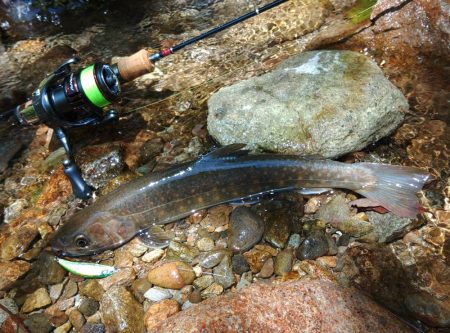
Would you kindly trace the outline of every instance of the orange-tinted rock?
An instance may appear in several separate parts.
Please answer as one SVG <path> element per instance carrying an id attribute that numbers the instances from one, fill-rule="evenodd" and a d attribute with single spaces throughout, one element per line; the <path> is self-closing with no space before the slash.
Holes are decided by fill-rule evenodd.
<path id="1" fill-rule="evenodd" d="M 195 278 L 195 274 L 191 267 L 187 264 L 178 260 L 173 262 L 166 263 L 151 270 L 148 274 L 148 280 L 153 284 L 163 288 L 174 289 L 180 289 L 186 285 L 191 284 Z"/>
<path id="2" fill-rule="evenodd" d="M 15 261 L 0 262 L 0 290 L 6 289 L 12 285 L 18 278 L 24 274 L 29 270 L 31 266 L 28 262 L 19 260 Z"/>
<path id="3" fill-rule="evenodd" d="M 166 299 L 161 301 L 150 306 L 146 313 L 144 317 L 145 325 L 148 331 L 158 326 L 163 321 L 176 313 L 180 311 L 180 307 L 177 301 L 173 299 Z"/>
<path id="4" fill-rule="evenodd" d="M 217 332 L 362 332 L 394 332 L 399 333 L 413 332 L 408 326 L 399 320 L 391 313 L 355 290 L 343 288 L 329 282 L 319 281 L 297 281 L 278 284 L 256 284 L 244 289 L 239 293 L 233 293 L 218 297 L 208 299 L 199 304 L 169 318 L 148 332 L 196 332 L 200 331 Z"/>

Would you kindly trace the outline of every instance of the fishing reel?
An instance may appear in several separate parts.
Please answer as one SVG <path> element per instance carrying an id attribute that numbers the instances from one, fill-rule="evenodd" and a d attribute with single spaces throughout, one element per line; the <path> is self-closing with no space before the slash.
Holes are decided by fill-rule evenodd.
<path id="1" fill-rule="evenodd" d="M 33 92 L 31 100 L 15 108 L 14 113 L 16 120 L 22 125 L 31 125 L 39 123 L 43 123 L 54 129 L 56 136 L 66 151 L 66 158 L 63 162 L 64 170 L 72 185 L 74 196 L 85 199 L 92 195 L 92 190 L 82 177 L 79 169 L 75 163 L 73 151 L 66 134 L 65 129 L 90 125 L 98 125 L 108 123 L 118 118 L 118 114 L 112 109 L 105 112 L 104 108 L 117 99 L 121 91 L 117 66 L 111 66 L 104 63 L 97 63 L 73 72 L 70 66 L 80 61 L 75 57 L 66 61 L 40 83 L 37 89 Z"/>

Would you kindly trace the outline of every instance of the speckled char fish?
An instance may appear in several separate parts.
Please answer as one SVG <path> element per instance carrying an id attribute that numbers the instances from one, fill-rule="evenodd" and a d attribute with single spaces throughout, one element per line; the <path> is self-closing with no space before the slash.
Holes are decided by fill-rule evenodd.
<path id="1" fill-rule="evenodd" d="M 244 145 L 234 144 L 219 149 L 192 162 L 183 164 L 162 172 L 158 172 L 137 179 L 120 187 L 107 195 L 98 199 L 95 203 L 78 213 L 58 230 L 52 240 L 52 249 L 60 255 L 73 256 L 90 255 L 118 247 L 140 233 L 145 234 L 154 225 L 170 223 L 187 216 L 196 210 L 268 192 L 292 190 L 302 188 L 342 188 L 354 191 L 376 202 L 400 216 L 416 216 L 418 205 L 415 193 L 420 190 L 429 177 L 427 173 L 415 168 L 380 164 L 361 163 L 349 164 L 329 160 L 301 159 L 297 156 L 269 155 L 253 155 L 242 149 Z"/>

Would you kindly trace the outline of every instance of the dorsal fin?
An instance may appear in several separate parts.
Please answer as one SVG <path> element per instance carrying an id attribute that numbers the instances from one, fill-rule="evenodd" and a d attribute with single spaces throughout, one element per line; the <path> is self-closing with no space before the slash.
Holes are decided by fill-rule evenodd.
<path id="1" fill-rule="evenodd" d="M 205 161 L 217 159 L 222 159 L 230 157 L 232 158 L 245 155 L 249 154 L 249 150 L 247 150 L 242 149 L 247 145 L 239 143 L 234 143 L 236 144 L 232 144 L 224 146 L 214 150 L 211 152 L 201 157 L 201 161 Z"/>

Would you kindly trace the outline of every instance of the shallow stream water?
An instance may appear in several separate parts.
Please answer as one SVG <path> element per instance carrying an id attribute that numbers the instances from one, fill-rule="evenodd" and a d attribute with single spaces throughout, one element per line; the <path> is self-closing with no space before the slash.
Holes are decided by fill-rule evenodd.
<path id="1" fill-rule="evenodd" d="M 252 49 L 251 44 L 267 38 L 249 23 L 242 26 L 242 36 L 248 36 L 248 50 L 235 48 L 225 32 L 157 63 L 156 71 L 124 86 L 122 98 L 114 107 L 122 116 L 118 123 L 101 127 L 69 131 L 69 135 L 78 153 L 77 160 L 97 186 L 99 196 L 135 176 L 195 158 L 215 144 L 206 129 L 207 99 L 219 88 L 271 70 L 284 59 L 298 52 L 313 49 L 351 50 L 365 54 L 376 62 L 390 81 L 402 91 L 410 106 L 404 122 L 392 135 L 360 151 L 341 157 L 345 162 L 364 161 L 416 166 L 429 171 L 435 177 L 419 195 L 424 211 L 414 224 L 413 230 L 376 250 L 366 248 L 358 242 L 347 246 L 356 264 L 359 276 L 341 267 L 321 265 L 311 260 L 310 275 L 322 277 L 330 273 L 342 284 L 356 286 L 405 319 L 419 331 L 445 332 L 450 326 L 450 146 L 450 35 L 449 4 L 444 1 L 379 1 L 370 19 L 353 20 L 350 12 L 359 6 L 371 7 L 367 1 L 345 1 L 344 9 L 336 9 L 317 30 L 295 39 L 274 40 L 261 49 Z M 30 1 L 4 1 L 0 3 L 1 42 L 0 47 L 0 112 L 24 102 L 44 76 L 73 54 L 80 55 L 83 66 L 98 60 L 108 62 L 146 47 L 155 50 L 173 45 L 270 1 L 223 0 L 197 1 L 192 0 L 97 1 L 56 2 L 30 10 Z M 31 329 L 30 314 L 45 317 L 49 325 L 42 332 L 68 324 L 78 331 L 88 322 L 105 324 L 98 312 L 77 319 L 68 314 L 74 305 L 59 311 L 47 311 L 63 299 L 79 298 L 83 279 L 62 273 L 48 263 L 62 278 L 49 277 L 46 282 L 35 267 L 53 231 L 86 203 L 74 198 L 62 171 L 58 144 L 45 125 L 22 129 L 0 122 L 0 151 L 3 157 L 0 165 L 0 262 L 12 277 L 0 292 L 0 297 L 13 300 L 12 312 L 19 317 L 1 321 L 0 331 L 13 332 L 23 320 L 32 332 L 37 332 L 45 326 Z M 216 246 L 223 247 L 230 206 L 220 206 L 166 227 L 180 242 L 195 246 L 199 238 L 213 239 Z M 145 311 L 154 303 L 138 298 L 134 282 L 143 280 L 154 263 L 142 262 L 140 255 L 129 254 L 138 247 L 136 241 L 122 252 L 111 251 L 97 258 L 106 264 L 122 263 L 129 272 L 101 286 L 106 290 L 116 283 L 129 287 Z M 31 311 L 23 311 L 24 302 L 40 287 L 50 291 L 60 286 L 65 290 L 71 285 L 74 289 Z M 358 255 L 375 267 L 371 275 L 387 273 L 400 278 L 405 271 L 405 284 L 387 279 L 372 280 L 360 265 Z M 301 231 L 291 232 L 303 234 L 313 214 L 298 218 L 288 208 L 282 213 L 301 220 Z M 401 257 L 391 268 L 382 265 L 376 254 Z M 306 207 L 328 200 L 325 195 L 305 198 Z M 291 22 L 278 22 L 275 8 L 271 13 L 282 29 L 288 30 Z M 109 167 L 115 155 L 120 155 L 120 167 Z M 427 295 L 418 301 L 410 301 L 408 294 Z M 275 280 L 274 274 L 265 279 L 255 275 L 254 280 Z M 415 262 L 409 266 L 405 253 L 409 253 Z M 186 303 L 187 296 L 181 296 L 180 304 Z M 339 262 L 341 253 L 331 257 Z M 264 26 L 264 22 L 256 21 L 255 26 Z M 432 307 L 426 307 L 427 296 Z M 215 225 L 214 220 L 225 220 Z"/>

